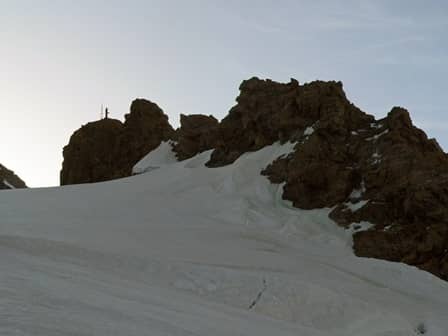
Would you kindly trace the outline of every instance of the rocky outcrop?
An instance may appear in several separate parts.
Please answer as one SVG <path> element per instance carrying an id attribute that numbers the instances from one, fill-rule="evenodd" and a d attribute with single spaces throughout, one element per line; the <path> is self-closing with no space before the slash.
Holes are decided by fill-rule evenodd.
<path id="1" fill-rule="evenodd" d="M 221 122 L 219 127 L 221 140 L 219 145 L 213 153 L 210 160 L 207 164 L 210 168 L 221 166 L 234 162 L 242 153 L 257 150 L 278 140 L 286 140 L 292 137 L 295 132 L 306 125 L 307 121 L 305 115 L 294 115 L 293 111 L 295 107 L 294 98 L 300 89 L 297 81 L 293 80 L 288 84 L 281 84 L 269 80 L 261 81 L 257 77 L 243 82 L 240 86 L 240 94 L 236 99 L 238 104 L 231 109 L 228 114 Z"/>
<path id="2" fill-rule="evenodd" d="M 302 209 L 333 208 L 331 218 L 346 228 L 354 223 L 368 222 L 374 224 L 371 229 L 354 233 L 354 251 L 358 255 L 408 263 L 429 271 L 448 280 L 448 158 L 434 139 L 428 139 L 424 132 L 413 126 L 409 114 L 405 109 L 396 107 L 383 119 L 379 120 L 361 111 L 347 100 L 340 83 L 330 82 L 316 82 L 302 86 L 293 81 L 287 85 L 254 79 L 244 84 L 237 104 L 226 119 L 226 124 L 233 123 L 230 133 L 223 121 L 221 130 L 231 141 L 224 140 L 212 156 L 209 166 L 217 166 L 233 161 L 244 151 L 257 149 L 275 141 L 292 141 L 297 143 L 293 152 L 276 160 L 262 172 L 274 183 L 285 183 L 283 198 L 292 201 L 295 206 Z"/>
<path id="3" fill-rule="evenodd" d="M 8 169 L 4 166 L 0 164 L 0 190 L 9 189 L 16 189 L 27 188 L 25 182 L 20 179 L 14 172 Z"/>
<path id="4" fill-rule="evenodd" d="M 71 137 L 68 145 L 64 148 L 63 153 L 64 159 L 60 179 L 61 185 L 85 183 L 104 181 L 120 177 L 122 167 L 118 167 L 115 154 L 116 144 L 119 137 L 123 130 L 123 125 L 119 120 L 109 119 L 98 120 L 85 125 L 75 132 Z"/>
<path id="5" fill-rule="evenodd" d="M 162 141 L 166 141 L 174 138 L 174 130 L 169 123 L 168 118 L 157 104 L 143 99 L 137 99 L 132 102 L 130 109 L 130 113 L 125 115 L 125 120 L 123 130 L 117 139 L 116 148 L 114 156 L 117 162 L 118 177 L 130 176 L 132 173 L 132 167 L 143 157 L 151 151 L 158 147 Z"/>
<path id="6" fill-rule="evenodd" d="M 242 82 L 240 89 L 240 94 L 237 98 L 237 105 L 233 107 L 220 124 L 221 140 L 220 146 L 215 150 L 208 165 L 210 167 L 216 167 L 231 163 L 244 152 L 257 150 L 278 141 L 284 142 L 297 140 L 306 127 L 312 126 L 315 122 L 337 111 L 346 110 L 350 112 L 354 119 L 362 117 L 373 120 L 373 117 L 367 116 L 348 102 L 342 89 L 342 82 L 326 82 L 318 81 L 300 86 L 297 80 L 291 79 L 290 83 L 285 84 L 253 78 Z M 344 125 L 335 125 L 335 129 Z"/>
<path id="7" fill-rule="evenodd" d="M 160 143 L 173 137 L 174 131 L 168 122 L 168 118 L 157 105 L 147 100 L 137 99 L 131 104 L 130 113 L 126 115 L 124 124 L 118 120 L 110 119 L 104 119 L 89 123 L 78 130 L 73 134 L 63 152 L 64 160 L 60 180 L 62 185 L 105 181 L 131 175 L 132 168 L 145 154 L 158 147 Z"/>
<path id="8" fill-rule="evenodd" d="M 173 149 L 176 153 L 179 160 L 182 160 L 190 158 L 201 152 L 216 148 L 220 142 L 219 123 L 213 116 L 197 115 L 180 115 L 180 122 L 181 126 L 177 131 L 177 142 Z"/>
<path id="9" fill-rule="evenodd" d="M 319 121 L 315 126 L 314 132 L 300 139 L 293 154 L 273 162 L 264 172 L 275 183 L 285 182 L 284 198 L 292 201 L 295 206 L 306 209 L 326 207 L 335 207 L 330 216 L 338 223 L 346 227 L 354 223 L 368 222 L 374 224 L 371 229 L 354 233 L 354 250 L 358 256 L 378 258 L 407 263 L 429 271 L 448 280 L 448 158 L 435 141 L 428 139 L 424 133 L 412 125 L 408 112 L 401 108 L 395 108 L 383 119 L 355 127 L 342 127 L 339 136 L 329 130 L 328 123 Z M 348 125 L 356 125 L 350 121 Z"/>
<path id="10" fill-rule="evenodd" d="M 258 150 L 277 141 L 296 143 L 293 152 L 277 159 L 261 172 L 274 183 L 284 183 L 283 197 L 301 209 L 332 208 L 330 217 L 341 226 L 354 229 L 354 251 L 358 256 L 378 258 L 410 264 L 430 272 L 444 279 L 448 279 L 448 157 L 434 139 L 428 139 L 424 132 L 414 126 L 408 112 L 400 107 L 394 107 L 385 118 L 378 120 L 360 110 L 347 99 L 341 83 L 317 81 L 301 85 L 294 79 L 285 84 L 252 78 L 241 83 L 237 103 L 220 123 L 214 117 L 199 115 L 181 116 L 181 126 L 175 133 L 169 124 L 167 118 L 156 104 L 143 100 L 134 101 L 124 124 L 113 120 L 104 120 L 86 125 L 74 134 L 64 152 L 65 161 L 61 177 L 62 184 L 98 181 L 130 175 L 132 166 L 141 158 L 165 140 L 175 140 L 173 147 L 179 160 L 187 159 L 205 150 L 214 149 L 206 166 L 219 167 L 232 163 L 245 152 Z M 368 230 L 361 230 L 365 221 L 373 225 Z"/>
<path id="11" fill-rule="evenodd" d="M 448 279 L 448 157 L 434 139 L 428 139 L 424 132 L 413 126 L 408 111 L 399 107 L 394 107 L 385 118 L 378 120 L 360 110 L 347 99 L 340 82 L 327 82 L 317 81 L 301 86 L 295 79 L 286 84 L 253 78 L 242 83 L 237 103 L 219 125 L 218 131 L 213 127 L 213 139 L 208 147 L 216 147 L 207 166 L 217 167 L 231 163 L 245 152 L 257 150 L 278 141 L 296 143 L 295 149 L 291 154 L 276 160 L 262 172 L 274 183 L 285 183 L 283 198 L 292 201 L 295 206 L 302 209 L 333 208 L 330 217 L 343 227 L 354 226 L 354 251 L 358 256 L 378 258 L 410 264 L 426 270 L 444 279 Z M 192 156 L 200 150 L 195 149 L 200 135 L 190 137 L 188 154 L 181 158 Z M 364 221 L 374 225 L 367 231 L 358 230 Z"/>

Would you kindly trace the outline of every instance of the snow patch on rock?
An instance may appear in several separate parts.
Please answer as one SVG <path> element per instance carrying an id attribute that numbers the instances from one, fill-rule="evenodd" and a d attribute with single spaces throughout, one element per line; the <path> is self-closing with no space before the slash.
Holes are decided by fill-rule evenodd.
<path id="1" fill-rule="evenodd" d="M 11 189 L 16 189 L 12 184 L 7 181 L 8 180 L 3 179 L 3 184 L 10 188 Z"/>
<path id="2" fill-rule="evenodd" d="M 177 162 L 178 161 L 175 154 L 173 150 L 174 141 L 167 141 L 161 143 L 157 148 L 149 153 L 134 166 L 132 170 L 133 174 L 141 174 L 161 167 L 162 166 Z"/>

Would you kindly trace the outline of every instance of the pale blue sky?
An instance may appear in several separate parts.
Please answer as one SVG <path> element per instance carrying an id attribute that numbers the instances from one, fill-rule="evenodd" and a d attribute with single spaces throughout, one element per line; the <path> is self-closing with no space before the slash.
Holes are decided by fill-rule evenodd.
<path id="1" fill-rule="evenodd" d="M 62 158 L 62 149 L 72 132 L 87 122 L 98 118 L 101 103 L 108 104 L 112 117 L 121 118 L 128 111 L 130 102 L 137 97 L 149 98 L 159 104 L 169 116 L 172 124 L 177 127 L 179 113 L 203 113 L 222 118 L 233 104 L 241 81 L 254 75 L 286 82 L 293 76 L 302 83 L 316 79 L 343 81 L 347 96 L 362 109 L 379 117 L 383 116 L 396 104 L 409 109 L 415 123 L 448 149 L 448 118 L 445 112 L 445 99 L 448 88 L 448 1 L 389 0 L 267 1 L 232 0 L 136 1 L 0 0 L 0 119 L 2 127 L 0 134 L 0 162 L 14 170 L 31 186 L 57 185 Z"/>

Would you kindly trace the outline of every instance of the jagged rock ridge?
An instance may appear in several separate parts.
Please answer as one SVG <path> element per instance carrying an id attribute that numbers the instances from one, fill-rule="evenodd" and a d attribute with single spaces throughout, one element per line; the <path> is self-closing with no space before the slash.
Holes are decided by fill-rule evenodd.
<path id="1" fill-rule="evenodd" d="M 16 189 L 27 188 L 27 187 L 24 181 L 19 178 L 14 172 L 8 169 L 4 166 L 0 164 L 0 188 L 1 190 L 6 189 Z"/>
<path id="2" fill-rule="evenodd" d="M 129 176 L 132 174 L 132 167 L 145 155 L 159 146 L 162 141 L 173 140 L 175 150 L 179 160 L 187 159 L 203 151 L 216 148 L 219 141 L 219 121 L 212 116 L 196 115 L 181 115 L 180 121 L 181 127 L 175 131 L 168 122 L 168 117 L 156 103 L 142 99 L 137 99 L 131 104 L 130 113 L 125 115 L 125 123 L 112 119 L 104 119 L 89 123 L 83 126 L 72 135 L 68 144 L 63 151 L 64 160 L 60 178 L 61 185 L 98 182 Z"/>
<path id="3" fill-rule="evenodd" d="M 169 139 L 177 141 L 173 148 L 180 160 L 187 159 L 204 150 L 214 149 L 207 167 L 219 167 L 233 162 L 243 153 L 260 149 L 277 141 L 297 143 L 292 154 L 277 159 L 262 172 L 274 183 L 285 183 L 283 198 L 292 201 L 297 208 L 309 209 L 326 207 L 332 208 L 331 217 L 339 224 L 346 227 L 365 222 L 374 224 L 368 231 L 356 231 L 354 235 L 354 250 L 357 255 L 404 262 L 424 269 L 448 280 L 448 158 L 435 140 L 427 138 L 424 132 L 413 126 L 408 111 L 396 106 L 385 118 L 378 120 L 360 110 L 347 99 L 341 83 L 317 81 L 302 86 L 295 80 L 285 84 L 253 78 L 241 83 L 237 103 L 220 123 L 212 117 L 198 115 L 181 116 L 181 127 L 174 133 L 166 117 L 157 105 L 147 101 L 134 102 L 123 126 L 119 121 L 105 120 L 86 125 L 73 135 L 69 145 L 64 150 L 64 167 L 61 177 L 62 184 L 98 181 L 130 175 L 132 165 L 163 141 Z M 91 135 L 89 128 L 101 130 L 102 135 Z"/>

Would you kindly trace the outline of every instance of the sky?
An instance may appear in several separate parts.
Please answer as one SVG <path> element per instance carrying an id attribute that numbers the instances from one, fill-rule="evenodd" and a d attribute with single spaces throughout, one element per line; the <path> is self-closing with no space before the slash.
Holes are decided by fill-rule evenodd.
<path id="1" fill-rule="evenodd" d="M 414 123 L 432 137 L 436 137 L 444 149 L 448 149 L 448 117 L 445 111 L 448 86 L 448 2 L 444 0 L 343 0 L 313 1 L 291 0 L 206 0 L 171 1 L 167 0 L 76 0 L 0 0 L 0 163 L 13 170 L 31 187 L 58 186 L 63 150 L 73 132 L 81 126 L 100 117 L 101 103 L 108 106 L 112 117 L 123 120 L 132 100 L 138 97 L 154 101 L 165 111 L 174 127 L 179 126 L 179 114 L 212 114 L 221 120 L 235 103 L 240 81 L 254 76 L 287 82 L 292 77 L 303 83 L 317 79 L 342 81 L 348 98 L 364 111 L 383 118 L 393 106 L 403 106 L 410 111 Z"/>

